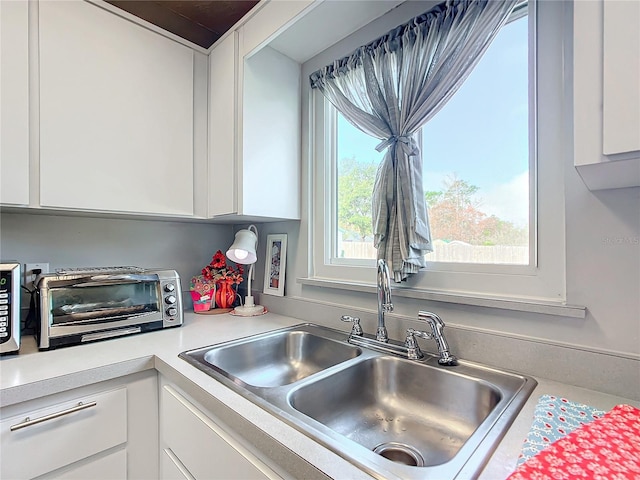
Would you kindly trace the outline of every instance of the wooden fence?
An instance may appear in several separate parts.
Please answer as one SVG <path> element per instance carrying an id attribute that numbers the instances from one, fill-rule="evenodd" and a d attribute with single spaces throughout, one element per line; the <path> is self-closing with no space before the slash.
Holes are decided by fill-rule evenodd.
<path id="1" fill-rule="evenodd" d="M 529 250 L 527 246 L 509 246 L 505 245 L 489 246 L 470 245 L 460 242 L 445 243 L 440 241 L 434 241 L 434 251 L 427 256 L 428 261 L 468 263 L 505 264 L 528 264 Z M 353 242 L 345 241 L 341 243 L 340 256 L 344 258 L 375 259 L 377 254 L 372 242 Z"/>

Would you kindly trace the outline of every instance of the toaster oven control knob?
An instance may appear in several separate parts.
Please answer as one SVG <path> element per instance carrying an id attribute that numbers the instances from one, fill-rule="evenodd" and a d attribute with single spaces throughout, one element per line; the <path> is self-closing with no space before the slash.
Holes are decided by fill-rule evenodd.
<path id="1" fill-rule="evenodd" d="M 167 315 L 172 316 L 172 317 L 176 315 L 177 315 L 177 310 L 175 307 L 171 307 L 166 310 Z"/>
<path id="2" fill-rule="evenodd" d="M 165 302 L 170 305 L 175 304 L 177 299 L 176 298 L 174 295 L 167 295 L 169 296 L 165 297 Z"/>
<path id="3" fill-rule="evenodd" d="M 169 283 L 164 286 L 164 290 L 167 292 L 172 292 L 176 289 L 175 288 L 174 284 L 170 283 Z"/>

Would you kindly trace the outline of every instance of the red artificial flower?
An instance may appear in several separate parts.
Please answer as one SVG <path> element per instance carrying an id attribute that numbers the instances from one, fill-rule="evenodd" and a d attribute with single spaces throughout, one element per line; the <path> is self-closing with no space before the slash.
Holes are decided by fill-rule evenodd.
<path id="1" fill-rule="evenodd" d="M 223 254 L 219 249 L 213 257 L 211 264 L 214 268 L 224 268 L 226 265 L 226 259 L 224 254 Z"/>
<path id="2" fill-rule="evenodd" d="M 201 272 L 204 278 L 208 280 L 210 280 L 212 279 L 211 274 L 208 267 L 204 267 Z"/>
<path id="3" fill-rule="evenodd" d="M 229 283 L 240 284 L 243 280 L 244 269 L 242 265 L 238 265 L 234 268 L 233 266 L 227 265 L 225 256 L 219 249 L 214 255 L 210 264 L 206 266 L 202 269 L 202 274 L 205 279 L 210 281 L 212 280 L 216 282 L 222 280 Z"/>

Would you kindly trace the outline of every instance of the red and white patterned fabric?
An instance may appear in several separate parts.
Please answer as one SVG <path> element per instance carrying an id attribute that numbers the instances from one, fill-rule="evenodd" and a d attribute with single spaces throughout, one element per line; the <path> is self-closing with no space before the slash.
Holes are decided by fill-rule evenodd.
<path id="1" fill-rule="evenodd" d="M 640 409 L 627 405 L 618 405 L 600 418 L 578 428 L 529 459 L 515 470 L 508 480 L 640 480 Z"/>

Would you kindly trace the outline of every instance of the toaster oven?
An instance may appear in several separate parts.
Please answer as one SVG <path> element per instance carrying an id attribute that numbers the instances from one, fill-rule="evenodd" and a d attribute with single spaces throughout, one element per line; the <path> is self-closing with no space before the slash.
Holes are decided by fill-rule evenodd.
<path id="1" fill-rule="evenodd" d="M 42 274 L 37 283 L 39 326 L 36 336 L 39 348 L 43 350 L 183 325 L 183 315 L 180 277 L 175 270 L 159 270 L 134 267 L 102 267 L 97 268 L 57 270 L 55 274 Z"/>

